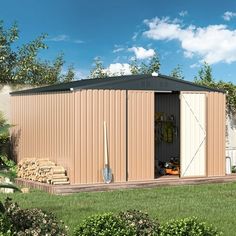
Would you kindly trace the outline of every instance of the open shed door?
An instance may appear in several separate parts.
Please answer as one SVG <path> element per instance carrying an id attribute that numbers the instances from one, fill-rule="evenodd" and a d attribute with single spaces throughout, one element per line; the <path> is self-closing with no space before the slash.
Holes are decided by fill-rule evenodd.
<path id="1" fill-rule="evenodd" d="M 180 151 L 181 177 L 206 176 L 206 94 L 181 93 L 181 111 L 180 134 L 181 138 Z"/>

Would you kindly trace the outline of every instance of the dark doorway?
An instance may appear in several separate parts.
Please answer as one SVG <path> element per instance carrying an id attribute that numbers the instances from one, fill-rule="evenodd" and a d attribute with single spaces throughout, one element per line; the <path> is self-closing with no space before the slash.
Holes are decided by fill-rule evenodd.
<path id="1" fill-rule="evenodd" d="M 180 174 L 180 121 L 180 104 L 179 93 L 169 92 L 171 93 L 155 93 L 155 177 L 157 178 L 163 176 L 179 176 Z"/>

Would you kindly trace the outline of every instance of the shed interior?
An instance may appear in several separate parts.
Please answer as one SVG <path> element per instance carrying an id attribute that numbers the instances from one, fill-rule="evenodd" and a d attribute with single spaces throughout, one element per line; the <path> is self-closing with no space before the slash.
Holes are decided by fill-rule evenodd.
<path id="1" fill-rule="evenodd" d="M 166 92 L 162 93 L 155 93 L 155 178 L 167 175 L 176 176 L 180 176 L 180 105 L 179 92 Z"/>

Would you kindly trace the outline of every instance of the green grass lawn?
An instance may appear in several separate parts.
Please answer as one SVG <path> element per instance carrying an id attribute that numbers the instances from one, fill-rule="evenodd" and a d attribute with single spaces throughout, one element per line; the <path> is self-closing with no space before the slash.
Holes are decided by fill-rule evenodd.
<path id="1" fill-rule="evenodd" d="M 197 216 L 202 220 L 212 224 L 228 236 L 236 235 L 236 226 L 235 222 L 236 208 L 236 183 L 229 183 L 227 184 L 217 184 L 203 185 L 187 186 L 165 187 L 161 187 L 149 189 L 124 190 L 120 191 L 106 192 L 81 193 L 64 196 L 57 196 L 38 191 L 33 191 L 28 194 L 22 194 L 18 193 L 10 195 L 13 200 L 18 202 L 22 207 L 27 208 L 37 207 L 54 212 L 58 218 L 63 220 L 69 227 L 72 231 L 74 227 L 86 217 L 96 213 L 113 212 L 117 212 L 128 209 L 138 209 L 147 212 L 153 217 L 157 218 L 160 222 L 164 222 L 173 218 L 180 218 L 190 216 Z M 7 196 L 0 193 L 0 199 L 3 200 Z"/>

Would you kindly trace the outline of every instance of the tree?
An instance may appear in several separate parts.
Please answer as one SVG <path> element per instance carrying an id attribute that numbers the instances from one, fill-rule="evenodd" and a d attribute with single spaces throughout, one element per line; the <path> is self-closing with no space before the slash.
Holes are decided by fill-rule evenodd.
<path id="1" fill-rule="evenodd" d="M 75 67 L 72 66 L 68 67 L 68 71 L 67 72 L 64 76 L 64 82 L 69 82 L 73 80 L 74 80 L 75 76 L 74 68 Z"/>
<path id="2" fill-rule="evenodd" d="M 198 72 L 198 76 L 194 76 L 195 82 L 205 85 L 203 84 L 208 84 L 208 86 L 212 84 L 212 86 L 215 86 L 215 82 L 212 75 L 212 71 L 211 67 L 208 63 L 204 62 L 202 66 Z"/>
<path id="3" fill-rule="evenodd" d="M 151 73 L 156 72 L 158 73 L 160 69 L 160 63 L 159 58 L 157 53 L 155 53 L 155 55 L 145 63 L 146 62 L 138 62 L 138 60 L 136 58 L 131 62 L 130 67 L 131 74 L 135 75 L 140 74 L 153 74 Z M 94 63 L 95 65 L 91 70 L 89 78 L 106 78 L 112 75 L 113 75 L 109 70 L 104 67 L 102 62 L 100 58 L 98 58 L 100 57 L 96 58 Z M 124 71 L 121 69 L 119 73 L 120 75 L 124 75 Z"/>
<path id="4" fill-rule="evenodd" d="M 196 84 L 212 87 L 210 88 L 220 89 L 224 90 L 226 93 L 226 106 L 227 110 L 226 111 L 228 115 L 232 115 L 231 114 L 236 112 L 236 85 L 235 85 L 231 82 L 226 82 L 222 80 L 218 81 L 215 81 L 212 75 L 212 69 L 210 65 L 205 62 L 204 62 L 203 66 L 200 69 L 197 76 L 195 76 L 194 80 Z"/>
<path id="5" fill-rule="evenodd" d="M 177 67 L 176 67 L 171 71 L 170 76 L 175 78 L 183 80 L 184 78 L 182 69 L 180 65 L 178 63 Z"/>
<path id="6" fill-rule="evenodd" d="M 101 58 L 97 57 L 96 59 L 95 57 L 94 64 L 95 65 L 90 72 L 90 74 L 89 78 L 105 78 L 109 77 L 108 73 L 105 69 L 101 60 Z"/>
<path id="7" fill-rule="evenodd" d="M 49 48 L 44 42 L 44 41 L 47 36 L 46 34 L 42 34 L 34 40 L 28 43 L 14 49 L 14 44 L 19 37 L 19 30 L 17 24 L 15 23 L 8 29 L 4 29 L 3 21 L 0 21 L 0 83 L 6 83 L 29 84 L 52 84 L 56 83 L 63 82 L 66 76 L 61 74 L 62 68 L 64 64 L 63 56 L 62 54 L 57 57 L 52 64 L 50 61 L 42 61 L 38 59 L 38 54 L 40 50 Z M 71 75 L 70 77 L 71 81 L 73 79 Z"/>
<path id="8" fill-rule="evenodd" d="M 133 60 L 131 64 L 130 65 L 130 69 L 132 74 L 153 74 L 151 73 L 156 72 L 158 73 L 160 69 L 161 64 L 157 53 L 155 53 L 155 54 L 148 62 L 148 63 L 143 62 L 139 63 L 138 63 L 137 59 Z"/>
<path id="9" fill-rule="evenodd" d="M 139 74 L 139 68 L 138 63 L 136 58 L 131 62 L 130 66 L 130 70 L 133 75 Z"/>

